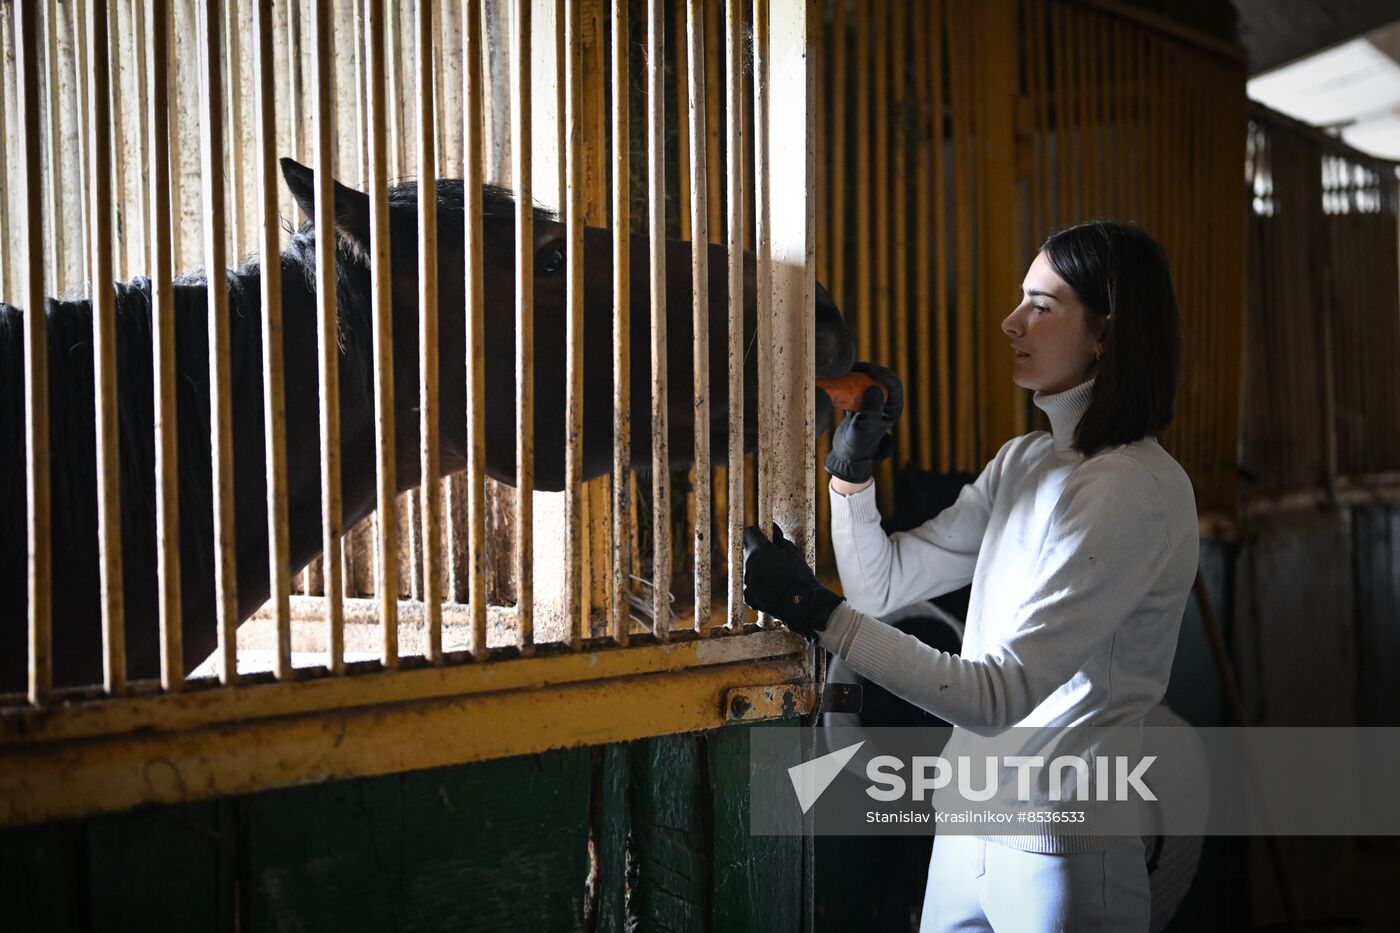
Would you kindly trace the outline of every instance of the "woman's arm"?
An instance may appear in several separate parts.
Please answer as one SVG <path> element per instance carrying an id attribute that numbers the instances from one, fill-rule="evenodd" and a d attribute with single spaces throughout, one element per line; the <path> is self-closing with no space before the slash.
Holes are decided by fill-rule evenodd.
<path id="1" fill-rule="evenodd" d="M 849 496 L 861 491 L 872 486 L 874 481 L 873 478 L 858 484 L 851 483 L 838 477 L 833 477 L 830 485 L 830 489 L 840 495 L 845 496 Z"/>
<path id="2" fill-rule="evenodd" d="M 1195 550 L 1170 539 L 1165 501 L 1153 477 L 1138 467 L 1116 470 L 1111 482 L 1094 482 L 1094 474 L 1111 468 L 1095 464 L 1064 490 L 1038 557 L 1029 554 L 1027 566 L 1034 580 L 1016 611 L 1006 637 L 987 647 L 980 657 L 960 657 L 936 649 L 845 604 L 837 608 L 821 639 L 824 647 L 841 655 L 857 672 L 946 721 L 982 735 L 995 735 L 1021 721 L 1071 677 L 1112 637 L 1164 576 L 1185 593 L 1196 570 Z"/>
<path id="3" fill-rule="evenodd" d="M 910 604 L 958 589 L 971 581 L 1003 466 L 1015 439 L 1004 446 L 971 485 L 964 486 L 955 502 L 918 528 L 888 535 L 882 530 L 872 480 L 858 486 L 834 478 L 831 482 L 833 548 L 845 597 L 855 609 L 878 617 Z"/>

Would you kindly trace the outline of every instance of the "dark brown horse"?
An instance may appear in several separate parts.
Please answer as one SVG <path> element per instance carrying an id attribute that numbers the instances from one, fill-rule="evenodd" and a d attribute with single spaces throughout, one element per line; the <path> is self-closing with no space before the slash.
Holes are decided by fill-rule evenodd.
<path id="1" fill-rule="evenodd" d="M 47 301 L 52 469 L 54 677 L 59 686 L 99 682 L 101 674 L 91 304 L 60 299 Z M 116 284 L 118 391 L 111 404 L 119 414 L 123 571 L 129 675 L 135 679 L 158 676 L 158 651 L 151 313 L 149 281 Z M 206 279 L 197 275 L 178 279 L 175 286 L 180 538 L 184 658 L 188 672 L 216 647 L 209 416 Z M 237 588 L 240 619 L 249 616 L 269 596 L 260 321 L 260 266 L 252 261 L 227 274 L 233 423 Z M 374 415 L 367 194 L 336 185 L 337 304 L 340 332 L 342 484 L 346 528 L 375 509 Z M 301 569 L 321 551 L 314 228 L 295 232 L 282 256 L 290 569 Z M 26 667 L 26 573 L 22 311 L 0 305 L 0 691 L 23 690 Z M 505 483 L 515 480 L 514 343 L 514 202 L 510 192 L 488 187 L 484 191 L 487 472 Z M 565 296 L 563 226 L 554 215 L 535 211 L 535 359 L 536 489 L 563 487 Z M 461 181 L 440 181 L 437 186 L 442 462 L 444 473 L 466 468 L 464 219 Z M 401 491 L 418 486 L 417 185 L 405 184 L 390 190 L 397 483 Z M 612 469 L 612 232 L 590 227 L 586 232 L 584 473 L 593 478 Z M 686 464 L 693 452 L 690 243 L 670 240 L 666 250 L 670 454 L 673 464 Z M 637 466 L 650 464 L 648 253 L 644 237 L 632 243 L 632 453 Z M 727 448 L 727 292 L 724 247 L 710 246 L 711 431 L 717 460 Z M 823 291 L 817 307 L 817 376 L 842 375 L 855 358 L 851 335 Z M 314 181 L 310 169 L 284 159 L 284 176 L 296 200 L 311 214 Z M 746 358 L 746 449 L 755 447 L 755 353 Z M 752 257 L 746 257 L 745 347 L 752 347 L 755 305 Z M 830 405 L 819 391 L 818 428 L 826 427 Z"/>

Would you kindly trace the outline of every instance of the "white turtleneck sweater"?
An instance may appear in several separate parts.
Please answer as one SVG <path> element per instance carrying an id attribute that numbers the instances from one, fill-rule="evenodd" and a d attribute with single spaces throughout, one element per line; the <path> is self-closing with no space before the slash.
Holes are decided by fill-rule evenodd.
<path id="1" fill-rule="evenodd" d="M 1035 394 L 1034 403 L 1048 415 L 1052 428 L 1011 439 L 952 505 L 914 531 L 884 534 L 872 486 L 849 496 L 831 492 L 833 546 L 846 601 L 835 611 L 821 640 L 824 647 L 839 654 L 858 673 L 955 726 L 945 757 L 975 749 L 1003 755 L 1083 754 L 1071 726 L 1119 727 L 1128 744 L 1114 743 L 1114 754 L 1136 754 L 1141 742 L 1141 719 L 1165 694 L 1184 609 L 1197 571 L 1199 536 L 1193 489 L 1184 471 L 1153 437 L 1102 451 L 1087 459 L 1071 447 L 1075 427 L 1089 404 L 1093 381 L 1054 395 Z M 972 591 L 961 654 L 952 656 L 878 620 L 878 616 L 970 584 Z M 1036 852 L 1096 851 L 1121 843 L 1122 837 L 1037 834 L 986 837 L 992 841 Z M 990 742 L 1013 726 L 1027 727 Z"/>

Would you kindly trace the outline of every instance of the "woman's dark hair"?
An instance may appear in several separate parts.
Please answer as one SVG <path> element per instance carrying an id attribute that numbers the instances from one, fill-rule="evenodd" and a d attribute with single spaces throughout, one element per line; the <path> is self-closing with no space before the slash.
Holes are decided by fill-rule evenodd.
<path id="1" fill-rule="evenodd" d="M 1051 235 L 1040 248 L 1052 268 L 1074 291 L 1089 314 L 1100 318 L 1089 326 L 1102 328 L 1103 353 L 1089 406 L 1076 428 L 1074 447 L 1088 457 L 1106 447 L 1134 442 L 1167 426 L 1172 418 L 1182 354 L 1181 323 L 1165 251 L 1157 241 L 1133 225 L 1097 221 L 1071 227 Z"/>

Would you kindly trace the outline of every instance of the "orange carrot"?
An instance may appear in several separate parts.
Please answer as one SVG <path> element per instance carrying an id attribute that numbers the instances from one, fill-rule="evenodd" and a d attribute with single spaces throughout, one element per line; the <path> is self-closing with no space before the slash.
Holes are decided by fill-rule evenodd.
<path id="1" fill-rule="evenodd" d="M 889 395 L 883 384 L 864 372 L 852 371 L 841 377 L 815 379 L 817 386 L 826 392 L 835 406 L 844 411 L 853 412 L 861 410 L 865 393 L 872 386 L 881 390 L 882 394 Z"/>

